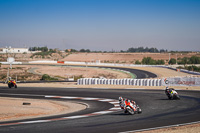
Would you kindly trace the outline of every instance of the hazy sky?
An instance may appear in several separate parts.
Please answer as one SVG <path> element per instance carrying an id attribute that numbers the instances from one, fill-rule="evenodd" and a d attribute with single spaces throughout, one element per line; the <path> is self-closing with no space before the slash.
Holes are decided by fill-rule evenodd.
<path id="1" fill-rule="evenodd" d="M 200 0 L 0 0 L 0 47 L 10 46 L 15 47 L 21 47 L 46 46 L 50 48 L 68 49 L 69 48 L 80 49 L 84 48 L 94 50 L 126 50 L 131 47 L 155 47 L 159 49 L 178 50 L 183 50 L 200 51 Z"/>

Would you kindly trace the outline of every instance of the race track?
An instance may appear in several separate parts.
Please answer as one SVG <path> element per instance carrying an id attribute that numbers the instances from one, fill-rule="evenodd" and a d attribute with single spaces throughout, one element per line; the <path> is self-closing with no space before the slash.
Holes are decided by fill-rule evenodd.
<path id="1" fill-rule="evenodd" d="M 155 127 L 166 126 L 176 124 L 187 123 L 189 122 L 200 121 L 200 91 L 178 91 L 181 98 L 181 100 L 168 100 L 166 95 L 164 94 L 164 90 L 149 90 L 117 89 L 100 89 L 78 88 L 40 88 L 22 87 L 9 89 L 6 87 L 4 88 L 0 88 L 0 96 L 19 97 L 32 98 L 43 99 L 47 99 L 43 96 L 49 95 L 58 96 L 66 96 L 98 98 L 115 99 L 117 100 L 119 96 L 127 97 L 127 98 L 135 100 L 142 109 L 143 113 L 142 114 L 128 115 L 124 114 L 123 111 L 116 111 L 112 113 L 92 116 L 88 117 L 73 119 L 60 120 L 56 120 L 49 122 L 30 123 L 20 124 L 16 124 L 17 122 L 42 120 L 59 118 L 63 117 L 81 115 L 106 110 L 113 107 L 113 105 L 106 102 L 102 102 L 93 100 L 71 100 L 74 101 L 80 101 L 88 104 L 91 107 L 79 112 L 58 116 L 17 121 L 5 122 L 0 122 L 0 133 L 20 133 L 24 132 L 33 133 L 80 133 L 86 133 L 90 132 L 99 133 L 114 133 L 119 132 L 130 131 Z M 69 101 L 66 99 L 57 99 L 49 98 L 52 100 L 64 100 Z"/>

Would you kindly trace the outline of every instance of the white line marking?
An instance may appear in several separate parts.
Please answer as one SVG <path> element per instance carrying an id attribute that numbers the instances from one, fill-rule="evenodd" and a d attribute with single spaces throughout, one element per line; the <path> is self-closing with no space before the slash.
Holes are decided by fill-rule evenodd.
<path id="1" fill-rule="evenodd" d="M 67 97 L 63 96 L 65 97 L 62 96 L 61 98 L 66 99 L 76 99 L 81 97 Z"/>
<path id="2" fill-rule="evenodd" d="M 112 109 L 108 109 L 111 110 L 121 110 L 121 108 L 110 108 Z"/>
<path id="3" fill-rule="evenodd" d="M 110 102 L 108 103 L 115 104 L 117 103 L 118 104 L 120 103 L 117 101 L 113 101 L 115 102 Z"/>
<path id="4" fill-rule="evenodd" d="M 97 100 L 99 98 L 82 98 L 82 100 Z"/>
<path id="5" fill-rule="evenodd" d="M 58 96 L 45 96 L 43 97 L 48 98 L 56 97 Z"/>
<path id="6" fill-rule="evenodd" d="M 89 117 L 87 116 L 79 115 L 81 116 L 76 116 L 64 117 L 62 118 L 73 119 L 80 118 Z"/>
<path id="7" fill-rule="evenodd" d="M 33 123 L 39 123 L 46 122 L 50 122 L 50 120 L 39 120 L 35 121 L 31 121 L 19 122 L 24 124 Z"/>
<path id="8" fill-rule="evenodd" d="M 113 112 L 114 111 L 101 111 L 92 113 L 93 114 L 105 114 Z"/>
<path id="9" fill-rule="evenodd" d="M 104 102 L 113 101 L 113 99 L 104 99 L 102 100 L 97 100 L 100 101 Z"/>

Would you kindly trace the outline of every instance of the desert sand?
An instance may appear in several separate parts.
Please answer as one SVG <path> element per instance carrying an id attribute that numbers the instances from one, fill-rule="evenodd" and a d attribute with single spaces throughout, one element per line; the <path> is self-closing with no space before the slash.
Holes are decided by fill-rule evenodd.
<path id="1" fill-rule="evenodd" d="M 29 99 L 23 98 L 16 98 L 0 97 L 0 121 L 6 121 L 23 119 L 41 117 L 45 116 L 56 115 L 65 114 L 82 110 L 86 109 L 86 106 L 82 104 L 80 104 L 73 102 L 68 102 L 48 100 Z"/>

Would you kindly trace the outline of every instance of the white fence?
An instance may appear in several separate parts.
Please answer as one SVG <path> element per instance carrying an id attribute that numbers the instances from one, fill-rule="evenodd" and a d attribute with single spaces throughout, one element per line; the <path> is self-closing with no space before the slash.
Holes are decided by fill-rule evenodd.
<path id="1" fill-rule="evenodd" d="M 80 78 L 82 79 L 78 79 L 77 84 L 80 85 L 95 85 L 99 84 L 112 85 L 126 85 L 141 86 L 161 86 L 162 80 L 160 79 L 107 79 L 91 78 Z"/>

